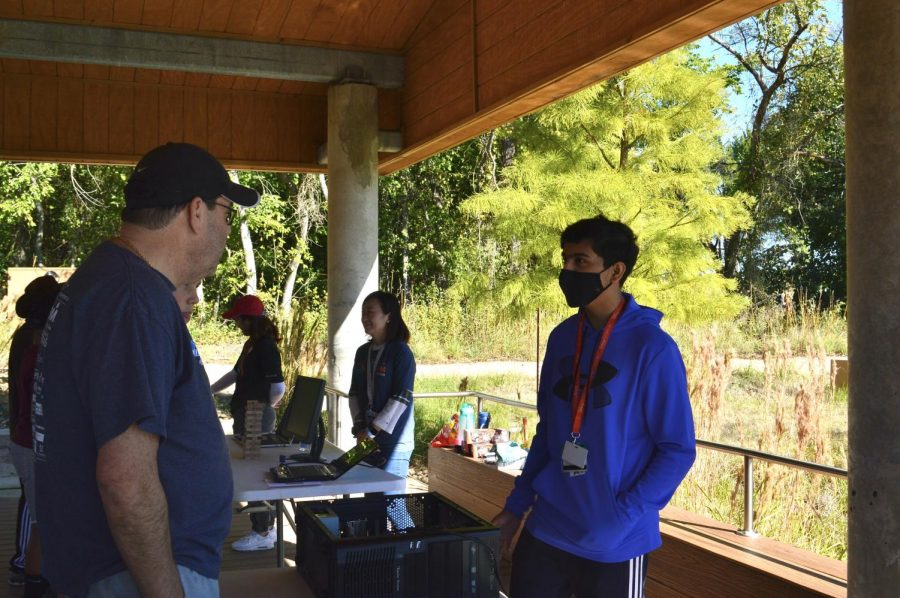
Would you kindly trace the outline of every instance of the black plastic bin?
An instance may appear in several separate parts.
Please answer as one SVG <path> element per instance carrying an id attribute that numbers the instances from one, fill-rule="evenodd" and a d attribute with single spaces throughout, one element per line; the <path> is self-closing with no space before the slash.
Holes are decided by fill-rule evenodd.
<path id="1" fill-rule="evenodd" d="M 356 498 L 297 503 L 295 510 L 297 529 L 296 568 L 319 598 L 379 598 L 383 597 L 424 598 L 496 598 L 499 594 L 498 566 L 499 550 L 499 530 L 484 520 L 456 505 L 437 493 L 401 495 L 372 495 Z"/>

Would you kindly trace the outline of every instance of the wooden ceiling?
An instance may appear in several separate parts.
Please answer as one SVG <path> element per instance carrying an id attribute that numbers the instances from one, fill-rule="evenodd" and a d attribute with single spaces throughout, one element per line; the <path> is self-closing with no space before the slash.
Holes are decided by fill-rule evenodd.
<path id="1" fill-rule="evenodd" d="M 379 130 L 401 132 L 402 149 L 380 154 L 379 172 L 389 173 L 722 27 L 776 4 L 775 0 L 77 0 L 0 0 L 0 19 L 71 25 L 86 28 L 112 28 L 214 39 L 243 40 L 332 51 L 343 50 L 402 57 L 403 81 L 399 88 L 379 88 Z M 81 64 L 66 56 L 47 56 L 40 61 L 10 53 L 0 60 L 0 158 L 133 164 L 142 153 L 162 142 L 184 140 L 203 145 L 230 166 L 239 168 L 320 171 L 316 150 L 326 142 L 327 83 L 207 72 L 117 66 L 113 55 L 107 64 Z"/>

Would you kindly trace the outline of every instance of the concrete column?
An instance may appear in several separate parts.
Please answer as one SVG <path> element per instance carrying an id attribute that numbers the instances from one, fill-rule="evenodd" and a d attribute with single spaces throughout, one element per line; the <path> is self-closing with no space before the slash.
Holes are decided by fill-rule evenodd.
<path id="1" fill-rule="evenodd" d="M 328 236 L 327 241 L 329 385 L 345 392 L 349 390 L 354 353 L 365 340 L 361 322 L 362 299 L 378 287 L 378 181 L 377 168 L 378 136 L 376 87 L 364 84 L 349 83 L 330 86 L 328 93 Z M 329 401 L 330 435 L 342 449 L 352 447 L 351 420 L 347 399 Z"/>
<path id="2" fill-rule="evenodd" d="M 849 516 L 848 595 L 852 598 L 896 597 L 900 591 L 900 164 L 900 4 L 895 0 L 844 0 L 846 127 L 849 360 Z"/>

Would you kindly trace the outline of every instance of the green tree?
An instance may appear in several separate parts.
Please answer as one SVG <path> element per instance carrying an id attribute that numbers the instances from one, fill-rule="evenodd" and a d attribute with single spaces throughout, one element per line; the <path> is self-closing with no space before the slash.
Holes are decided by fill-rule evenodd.
<path id="1" fill-rule="evenodd" d="M 561 230 L 573 221 L 601 213 L 628 223 L 637 234 L 642 255 L 626 286 L 642 303 L 658 307 L 674 318 L 689 321 L 710 320 L 735 314 L 745 302 L 733 292 L 735 284 L 719 275 L 717 259 L 709 246 L 714 236 L 727 236 L 748 223 L 748 196 L 720 194 L 721 178 L 713 169 L 723 158 L 719 116 L 726 108 L 723 74 L 712 71 L 688 49 L 675 51 L 524 118 L 511 128 L 518 152 L 513 166 L 505 169 L 506 181 L 498 190 L 481 193 L 464 203 L 464 209 L 481 218 L 487 232 L 504 254 L 505 265 L 494 273 L 476 262 L 455 289 L 464 296 L 477 300 L 491 300 L 511 316 L 520 316 L 538 307 L 558 311 L 565 309 L 556 281 L 561 263 L 558 240 Z"/>
<path id="2" fill-rule="evenodd" d="M 117 167 L 38 163 L 0 162 L 0 235 L 7 241 L 4 251 L 0 256 L 0 268 L 41 264 L 49 266 L 76 265 L 103 239 L 116 234 L 122 203 L 121 190 L 129 169 Z"/>
<path id="3" fill-rule="evenodd" d="M 741 276 L 746 289 L 761 282 L 752 276 L 761 264 L 760 260 L 775 265 L 789 254 L 778 255 L 784 248 L 782 244 L 773 245 L 773 236 L 790 235 L 791 231 L 785 226 L 796 199 L 782 192 L 786 189 L 775 183 L 773 175 L 784 156 L 781 151 L 772 149 L 772 139 L 766 139 L 765 130 L 775 114 L 796 97 L 801 80 L 832 69 L 834 38 L 835 34 L 829 26 L 821 0 L 795 0 L 768 10 L 709 37 L 718 46 L 736 63 L 737 72 L 744 73 L 750 80 L 750 93 L 755 99 L 751 122 L 746 133 L 735 141 L 732 152 L 737 164 L 727 190 L 747 192 L 757 200 L 752 209 L 753 225 L 746 229 L 734 231 L 722 247 L 723 273 L 729 277 Z"/>
<path id="4" fill-rule="evenodd" d="M 255 285 L 252 291 L 264 298 L 271 306 L 279 305 L 282 312 L 298 295 L 307 300 L 314 300 L 324 293 L 324 201 L 314 175 L 241 171 L 236 174 L 240 182 L 261 191 L 261 203 L 250 210 L 241 210 L 239 222 L 235 221 L 226 248 L 225 255 L 214 276 L 205 282 L 205 299 L 218 310 L 238 295 L 248 292 L 248 282 L 253 276 Z M 248 269 L 247 251 L 252 251 L 254 271 Z M 318 244 L 320 251 L 313 251 Z"/>
<path id="5" fill-rule="evenodd" d="M 799 75 L 780 108 L 772 113 L 761 133 L 760 156 L 765 168 L 764 194 L 771 202 L 762 242 L 748 246 L 747 258 L 741 264 L 741 280 L 746 287 L 754 286 L 772 295 L 788 287 L 805 289 L 808 295 L 822 295 L 827 300 L 843 301 L 846 296 L 843 79 L 842 46 L 838 44 L 821 49 L 821 66 Z"/>
<path id="6" fill-rule="evenodd" d="M 497 150 L 493 143 L 494 133 L 488 133 L 381 179 L 379 183 L 379 254 L 381 286 L 405 297 L 427 299 L 448 288 L 452 283 L 461 263 L 468 261 L 477 249 L 470 241 L 470 233 L 478 224 L 471 216 L 460 211 L 461 202 L 498 177 Z"/>

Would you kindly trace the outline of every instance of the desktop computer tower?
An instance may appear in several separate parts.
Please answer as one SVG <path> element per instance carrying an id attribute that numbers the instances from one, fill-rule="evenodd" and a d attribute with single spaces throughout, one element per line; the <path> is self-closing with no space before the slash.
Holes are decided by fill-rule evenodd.
<path id="1" fill-rule="evenodd" d="M 358 498 L 298 503 L 295 510 L 297 530 L 296 568 L 319 598 L 496 598 L 499 594 L 499 530 L 436 493 L 401 495 L 375 495 Z"/>

